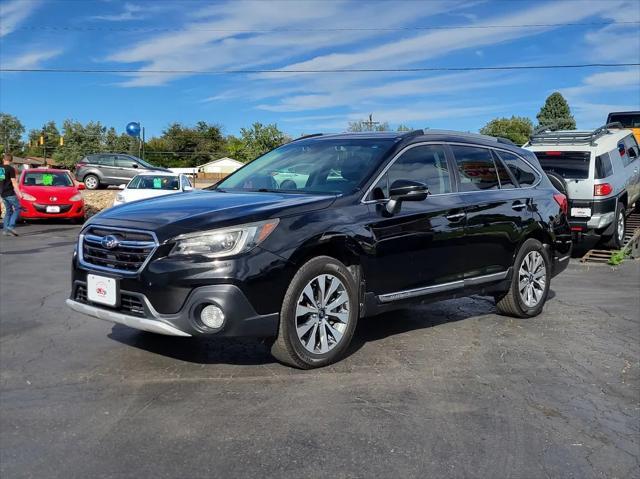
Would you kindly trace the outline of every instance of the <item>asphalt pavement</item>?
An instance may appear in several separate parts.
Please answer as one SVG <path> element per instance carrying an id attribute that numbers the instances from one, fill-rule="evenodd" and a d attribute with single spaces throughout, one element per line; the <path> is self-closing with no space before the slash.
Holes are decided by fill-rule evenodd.
<path id="1" fill-rule="evenodd" d="M 210 478 L 251 477 L 334 478 L 640 478 L 640 261 L 628 261 L 616 268 L 600 265 L 588 267 L 573 259 L 567 271 L 552 281 L 552 294 L 541 317 L 525 320 L 498 316 L 490 298 L 474 297 L 417 307 L 362 320 L 347 359 L 321 370 L 300 371 L 275 363 L 262 343 L 251 340 L 206 340 L 157 336 L 75 314 L 63 305 L 70 289 L 70 258 L 78 226 L 39 223 L 20 227 L 21 238 L 0 238 L 0 477 L 75 478 Z"/>

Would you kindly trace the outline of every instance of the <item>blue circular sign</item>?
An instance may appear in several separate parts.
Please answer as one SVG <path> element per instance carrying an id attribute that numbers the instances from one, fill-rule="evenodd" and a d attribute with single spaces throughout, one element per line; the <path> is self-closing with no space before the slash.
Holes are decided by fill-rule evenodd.
<path id="1" fill-rule="evenodd" d="M 131 122 L 126 125 L 126 133 L 130 136 L 135 137 L 139 137 L 141 129 L 139 123 L 135 122 Z"/>

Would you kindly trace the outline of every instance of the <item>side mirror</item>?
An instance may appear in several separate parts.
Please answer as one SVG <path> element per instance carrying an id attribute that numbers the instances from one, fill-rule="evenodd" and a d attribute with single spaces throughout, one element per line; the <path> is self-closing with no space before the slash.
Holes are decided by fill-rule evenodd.
<path id="1" fill-rule="evenodd" d="M 387 213 L 394 214 L 399 211 L 401 203 L 405 201 L 422 201 L 426 199 L 429 194 L 428 187 L 422 183 L 410 180 L 404 180 L 400 179 L 393 182 L 390 188 L 389 197 L 386 207 Z"/>
<path id="2" fill-rule="evenodd" d="M 78 183 L 76 186 L 79 191 L 87 189 L 85 188 L 87 187 L 83 184 L 85 183 Z"/>
<path id="3" fill-rule="evenodd" d="M 121 184 L 117 187 L 121 190 L 124 190 L 126 188 L 126 184 Z"/>
<path id="4" fill-rule="evenodd" d="M 136 163 L 134 163 L 130 166 L 133 168 L 137 168 L 136 169 L 140 166 Z"/>

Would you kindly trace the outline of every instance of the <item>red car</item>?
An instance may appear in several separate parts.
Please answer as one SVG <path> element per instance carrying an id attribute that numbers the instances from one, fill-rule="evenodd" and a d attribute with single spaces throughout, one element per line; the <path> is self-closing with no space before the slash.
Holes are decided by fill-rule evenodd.
<path id="1" fill-rule="evenodd" d="M 25 220 L 34 219 L 44 219 L 59 218 L 68 219 L 78 222 L 83 222 L 85 217 L 84 201 L 81 191 L 85 189 L 84 185 L 75 182 L 69 171 L 44 168 L 35 168 L 25 170 L 20 174 L 19 187 L 21 194 L 20 202 L 21 210 L 20 217 Z"/>

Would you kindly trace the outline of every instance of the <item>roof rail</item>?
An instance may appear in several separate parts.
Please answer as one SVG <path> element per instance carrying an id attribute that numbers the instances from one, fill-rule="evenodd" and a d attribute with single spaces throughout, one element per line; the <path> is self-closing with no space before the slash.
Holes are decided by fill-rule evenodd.
<path id="1" fill-rule="evenodd" d="M 323 136 L 323 133 L 315 133 L 313 134 L 303 135 L 303 136 L 293 139 L 292 142 L 300 140 L 314 137 Z"/>
<path id="2" fill-rule="evenodd" d="M 567 130 L 551 131 L 546 127 L 540 127 L 535 130 L 531 136 L 529 142 L 530 145 L 541 144 L 550 144 L 554 145 L 569 144 L 585 144 L 596 145 L 595 141 L 604 135 L 608 134 L 610 128 L 620 129 L 622 126 L 619 122 L 615 122 L 599 127 L 592 131 Z"/>

